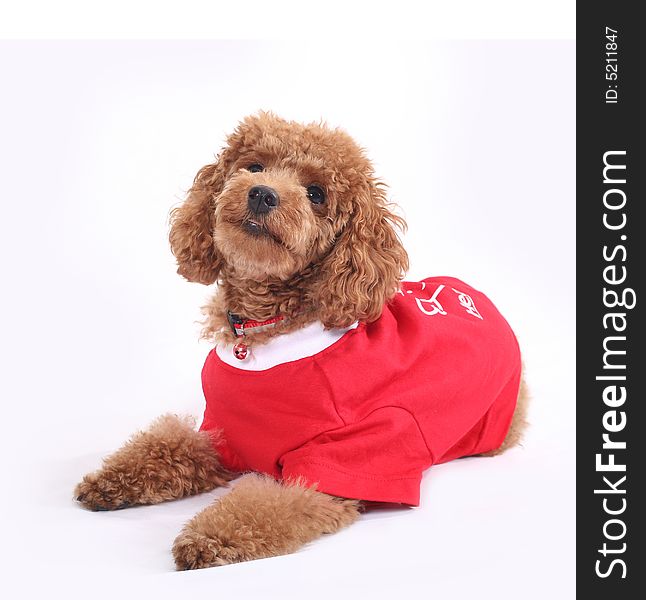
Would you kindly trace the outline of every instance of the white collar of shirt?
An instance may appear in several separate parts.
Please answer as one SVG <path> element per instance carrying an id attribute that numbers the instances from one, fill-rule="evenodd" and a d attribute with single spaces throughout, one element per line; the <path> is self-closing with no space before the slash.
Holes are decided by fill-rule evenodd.
<path id="1" fill-rule="evenodd" d="M 219 358 L 225 363 L 231 366 L 242 370 L 255 371 L 265 370 L 284 363 L 291 362 L 314 355 L 326 349 L 340 339 L 344 334 L 358 326 L 358 321 L 345 329 L 325 329 L 321 322 L 316 321 L 298 330 L 273 337 L 266 343 L 258 346 L 251 344 L 249 356 L 243 360 L 236 359 L 233 352 L 233 344 L 217 344 L 216 351 Z"/>

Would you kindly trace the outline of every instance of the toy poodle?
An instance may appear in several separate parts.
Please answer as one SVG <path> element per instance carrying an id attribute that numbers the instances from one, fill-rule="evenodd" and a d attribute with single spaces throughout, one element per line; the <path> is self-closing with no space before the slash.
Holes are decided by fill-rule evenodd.
<path id="1" fill-rule="evenodd" d="M 190 420 L 166 414 L 105 460 L 101 469 L 85 476 L 74 492 L 77 500 L 90 510 L 110 510 L 177 499 L 223 486 L 247 472 L 228 492 L 186 523 L 171 549 L 178 569 L 204 568 L 290 553 L 325 533 L 333 533 L 355 521 L 371 502 L 418 506 L 421 475 L 431 465 L 471 455 L 495 455 L 518 443 L 524 430 L 527 401 L 519 348 L 512 330 L 487 296 L 454 277 L 430 277 L 418 282 L 403 281 L 409 260 L 397 233 L 406 225 L 393 211 L 365 153 L 346 132 L 323 125 L 289 122 L 267 112 L 246 118 L 230 136 L 216 161 L 199 169 L 185 202 L 171 212 L 170 244 L 178 264 L 178 273 L 191 282 L 219 285 L 205 308 L 204 336 L 214 343 L 201 373 L 207 408 L 198 431 Z"/>

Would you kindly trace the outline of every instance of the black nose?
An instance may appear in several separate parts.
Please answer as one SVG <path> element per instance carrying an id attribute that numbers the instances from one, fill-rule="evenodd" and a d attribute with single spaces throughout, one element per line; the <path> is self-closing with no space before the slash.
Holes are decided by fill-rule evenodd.
<path id="1" fill-rule="evenodd" d="M 248 193 L 248 206 L 252 213 L 257 214 L 265 214 L 279 205 L 280 200 L 277 192 L 271 188 L 266 186 L 260 185 L 251 188 Z"/>

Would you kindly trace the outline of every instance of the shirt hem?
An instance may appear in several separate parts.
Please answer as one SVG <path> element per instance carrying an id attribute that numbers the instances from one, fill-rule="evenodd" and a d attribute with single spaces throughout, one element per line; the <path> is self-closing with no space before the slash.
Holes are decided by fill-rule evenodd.
<path id="1" fill-rule="evenodd" d="M 387 477 L 347 472 L 326 463 L 311 461 L 304 461 L 293 467 L 283 469 L 283 479 L 295 479 L 301 477 L 311 484 L 315 484 L 318 491 L 336 496 L 368 501 L 403 504 L 413 506 L 419 506 L 420 500 L 420 493 L 421 473 L 410 475 Z"/>

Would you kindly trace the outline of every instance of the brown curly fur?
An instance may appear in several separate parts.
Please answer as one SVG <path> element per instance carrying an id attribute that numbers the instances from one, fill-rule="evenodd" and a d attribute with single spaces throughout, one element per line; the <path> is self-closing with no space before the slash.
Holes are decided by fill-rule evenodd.
<path id="1" fill-rule="evenodd" d="M 206 284 L 218 283 L 217 291 L 205 307 L 204 338 L 233 342 L 226 315 L 228 310 L 248 319 L 265 320 L 280 314 L 287 318 L 272 329 L 250 333 L 246 341 L 258 344 L 319 319 L 328 328 L 343 328 L 358 320 L 373 321 L 379 317 L 384 305 L 395 293 L 408 266 L 408 258 L 397 234 L 406 224 L 393 210 L 362 149 L 345 132 L 318 124 L 305 125 L 286 121 L 266 112 L 245 119 L 228 139 L 218 159 L 199 170 L 184 203 L 171 211 L 169 243 L 178 263 L 178 273 L 190 281 Z M 268 477 L 251 476 L 188 522 L 176 540 L 172 550 L 178 569 L 200 568 L 289 553 L 324 533 L 331 533 L 357 520 L 360 502 L 332 497 L 296 482 L 279 483 Z M 171 500 L 224 485 L 235 475 L 223 470 L 206 433 L 196 432 L 188 421 L 166 415 L 105 460 L 102 469 L 86 476 L 74 491 L 80 503 L 96 511 Z M 253 236 L 241 227 L 251 217 L 246 203 L 247 190 L 256 185 L 272 186 L 280 195 L 280 206 L 261 217 L 253 215 L 264 234 Z M 524 383 L 508 437 L 496 454 L 519 442 L 525 423 L 527 397 Z M 326 193 L 326 202 L 313 205 L 305 193 L 308 185 L 319 185 Z M 251 164 L 262 164 L 264 171 L 249 172 Z"/>
<path id="2" fill-rule="evenodd" d="M 226 146 L 215 162 L 202 168 L 198 173 L 185 203 L 171 212 L 170 244 L 178 262 L 178 272 L 189 280 L 204 283 L 220 282 L 216 294 L 205 308 L 204 337 L 213 338 L 220 334 L 231 342 L 225 308 L 246 318 L 264 320 L 279 314 L 287 317 L 279 332 L 296 329 L 311 321 L 320 320 L 328 328 L 346 327 L 357 320 L 373 321 L 380 316 L 384 303 L 394 295 L 408 266 L 408 257 L 395 230 L 405 227 L 404 220 L 393 212 L 385 196 L 384 186 L 374 176 L 373 167 L 363 151 L 346 132 L 319 124 L 304 125 L 285 121 L 269 113 L 262 113 L 244 120 L 228 139 Z M 253 238 L 240 227 L 250 216 L 246 201 L 247 190 L 254 185 L 268 185 L 280 195 L 280 208 L 264 216 L 262 223 L 270 235 Z M 306 196 L 306 187 L 313 184 L 321 186 L 326 194 L 325 204 L 313 205 Z M 250 173 L 246 167 L 256 163 L 264 166 L 264 172 Z M 251 338 L 260 343 L 269 335 L 264 333 Z"/>
<path id="3" fill-rule="evenodd" d="M 280 483 L 269 477 L 249 476 L 244 479 L 228 494 L 213 503 L 188 522 L 174 542 L 173 554 L 178 569 L 195 569 L 275 556 L 290 553 L 326 533 L 333 533 L 355 521 L 359 517 L 360 502 L 353 500 L 336 498 L 303 486 L 300 481 Z"/>
<path id="4" fill-rule="evenodd" d="M 517 402 L 510 427 L 501 446 L 497 449 L 481 454 L 481 456 L 496 456 L 503 453 L 510 448 L 520 444 L 523 438 L 525 431 L 528 426 L 527 415 L 531 397 L 524 377 L 521 379 Z"/>
<path id="5" fill-rule="evenodd" d="M 139 504 L 155 504 L 207 491 L 226 484 L 231 476 L 220 464 L 209 435 L 205 432 L 194 431 L 192 419 L 166 415 L 157 419 L 147 431 L 137 433 L 118 451 L 105 459 L 101 469 L 85 476 L 75 489 L 75 498 L 90 510 L 113 510 Z"/>

